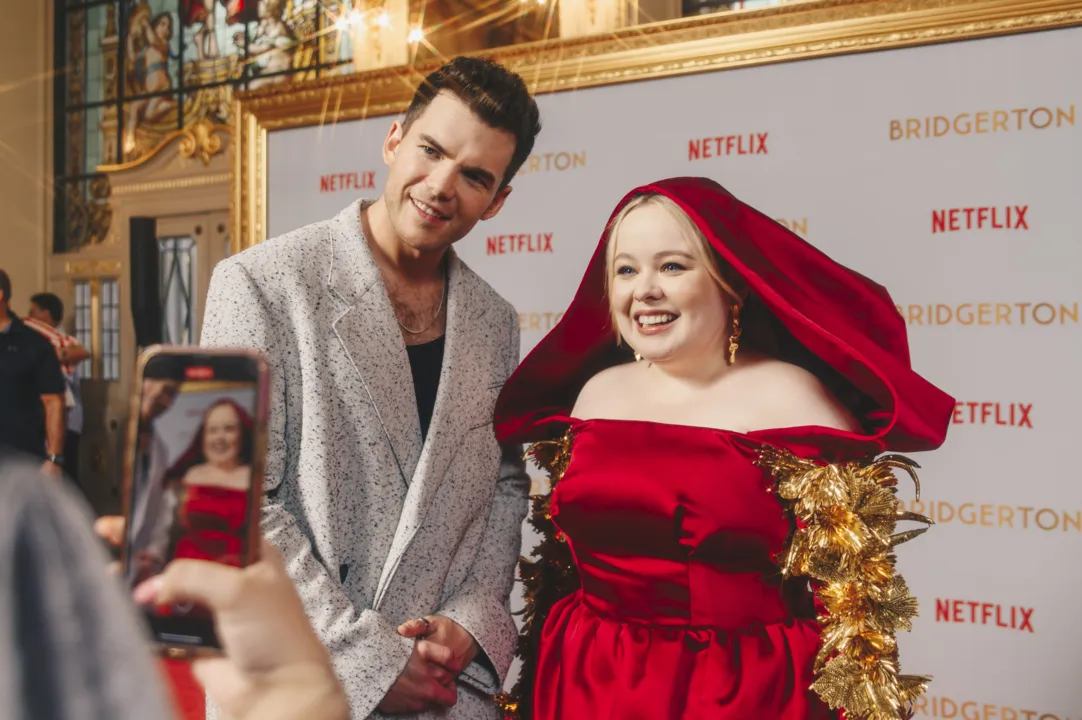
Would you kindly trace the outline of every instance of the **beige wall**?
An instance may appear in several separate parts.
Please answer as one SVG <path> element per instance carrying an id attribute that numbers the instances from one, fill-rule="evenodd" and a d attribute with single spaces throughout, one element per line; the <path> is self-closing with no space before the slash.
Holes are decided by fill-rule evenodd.
<path id="1" fill-rule="evenodd" d="M 47 250 L 51 243 L 51 194 L 48 188 L 51 175 L 51 127 L 52 81 L 49 76 L 52 49 L 51 0 L 28 0 L 5 3 L 4 20 L 0 25 L 0 266 L 12 277 L 14 308 L 19 314 L 26 314 L 29 295 L 44 289 Z"/>

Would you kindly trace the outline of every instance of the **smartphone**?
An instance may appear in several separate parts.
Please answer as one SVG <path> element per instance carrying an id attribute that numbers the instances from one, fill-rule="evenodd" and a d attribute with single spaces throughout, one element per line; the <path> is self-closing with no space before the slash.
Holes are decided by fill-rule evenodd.
<path id="1" fill-rule="evenodd" d="M 202 559 L 242 568 L 257 560 L 267 426 L 269 381 L 266 359 L 256 351 L 157 345 L 147 348 L 138 359 L 126 446 L 124 488 L 125 535 L 121 553 L 124 579 L 129 591 L 160 572 L 174 559 Z M 219 653 L 221 648 L 210 614 L 204 607 L 182 605 L 141 607 L 158 650 L 174 658 Z"/>

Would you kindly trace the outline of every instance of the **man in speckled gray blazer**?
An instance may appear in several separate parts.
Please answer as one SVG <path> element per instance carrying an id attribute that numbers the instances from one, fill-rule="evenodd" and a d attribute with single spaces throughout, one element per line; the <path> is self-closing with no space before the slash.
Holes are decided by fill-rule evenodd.
<path id="1" fill-rule="evenodd" d="M 508 609 L 530 485 L 518 447 L 500 447 L 493 434 L 492 413 L 498 392 L 519 361 L 519 330 L 516 310 L 458 258 L 451 247 L 479 222 L 496 216 L 511 191 L 509 183 L 531 151 L 540 127 L 538 109 L 521 78 L 490 61 L 459 57 L 426 78 L 402 121 L 393 123 L 382 148 L 389 173 L 382 195 L 374 201 L 356 201 L 336 216 L 275 238 L 219 263 L 211 280 L 203 326 L 202 345 L 258 348 L 269 356 L 273 378 L 263 531 L 283 553 L 315 629 L 329 650 L 357 718 L 405 714 L 421 718 L 499 718 L 492 695 L 500 691 L 514 653 L 517 630 Z"/>

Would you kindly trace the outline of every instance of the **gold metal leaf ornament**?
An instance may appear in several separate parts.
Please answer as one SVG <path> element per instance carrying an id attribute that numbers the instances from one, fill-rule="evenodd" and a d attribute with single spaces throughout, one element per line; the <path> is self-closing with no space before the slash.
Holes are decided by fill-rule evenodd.
<path id="1" fill-rule="evenodd" d="M 909 630 L 919 607 L 903 578 L 897 574 L 891 549 L 925 532 L 928 527 L 896 533 L 897 522 L 904 520 L 932 524 L 928 518 L 899 508 L 896 469 L 907 473 L 919 488 L 915 463 L 901 455 L 889 455 L 877 460 L 825 464 L 801 458 L 772 446 L 764 446 L 756 463 L 773 475 L 780 498 L 786 501 L 797 523 L 781 565 L 784 575 L 807 576 L 825 611 L 819 618 L 822 626 L 820 650 L 815 661 L 816 678 L 811 687 L 832 710 L 844 709 L 848 719 L 901 720 L 911 717 L 911 701 L 925 691 L 930 678 L 923 676 L 902 676 L 899 671 L 896 632 Z"/>
<path id="2" fill-rule="evenodd" d="M 528 521 L 542 538 L 530 558 L 520 557 L 519 573 L 524 589 L 524 608 L 521 612 L 523 626 L 518 638 L 516 654 L 522 663 L 517 681 L 512 690 L 493 696 L 504 720 L 524 720 L 532 717 L 532 695 L 541 633 L 549 611 L 556 602 L 578 588 L 578 576 L 566 537 L 558 529 L 553 521 L 552 493 L 570 464 L 572 437 L 570 431 L 557 440 L 536 442 L 528 448 L 524 459 L 531 460 L 549 473 L 549 489 L 546 494 L 531 496 L 532 509 Z"/>

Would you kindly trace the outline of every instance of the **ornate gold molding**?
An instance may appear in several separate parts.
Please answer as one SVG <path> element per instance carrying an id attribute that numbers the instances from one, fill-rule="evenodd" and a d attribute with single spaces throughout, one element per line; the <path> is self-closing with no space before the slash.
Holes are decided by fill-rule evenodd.
<path id="1" fill-rule="evenodd" d="M 229 183 L 231 176 L 230 172 L 202 175 L 185 178 L 157 181 L 149 181 L 140 183 L 114 184 L 112 188 L 112 195 L 117 196 L 137 194 L 158 191 L 178 190 L 211 185 Z"/>
<path id="2" fill-rule="evenodd" d="M 114 173 L 139 167 L 150 161 L 173 142 L 179 140 L 178 155 L 184 158 L 199 157 L 206 166 L 213 156 L 221 152 L 223 145 L 222 134 L 232 133 L 232 128 L 228 125 L 213 124 L 204 118 L 199 120 L 183 129 L 174 131 L 166 135 L 156 146 L 132 162 L 97 166 L 97 172 Z"/>
<path id="3" fill-rule="evenodd" d="M 181 157 L 187 158 L 198 157 L 203 161 L 204 165 L 209 165 L 212 157 L 221 151 L 222 145 L 222 137 L 214 131 L 216 127 L 224 127 L 226 133 L 231 130 L 226 126 L 216 126 L 205 119 L 201 119 L 185 129 L 184 133 L 181 137 L 178 150 Z"/>
<path id="4" fill-rule="evenodd" d="M 486 52 L 522 75 L 535 93 L 539 94 L 778 62 L 898 48 L 1082 25 L 1082 0 L 808 0 L 757 11 L 740 11 L 632 27 L 601 37 L 537 42 Z M 232 249 L 234 253 L 266 239 L 267 133 L 274 130 L 334 123 L 404 111 L 418 82 L 438 64 L 430 63 L 413 67 L 390 68 L 235 94 L 233 116 Z"/>
<path id="5" fill-rule="evenodd" d="M 68 276 L 94 277 L 101 276 L 118 276 L 122 269 L 123 265 L 120 260 L 89 260 L 85 261 L 72 261 L 66 262 L 64 266 L 65 272 Z"/>

